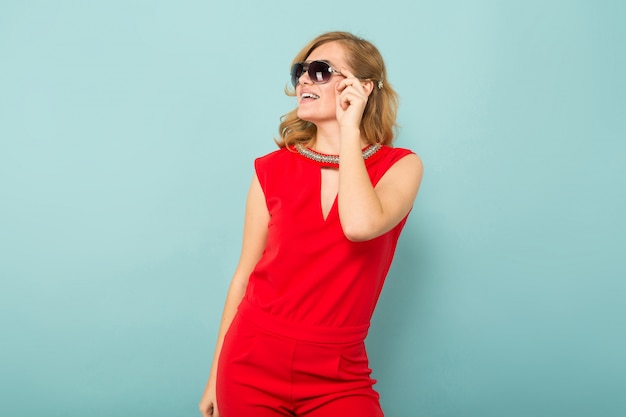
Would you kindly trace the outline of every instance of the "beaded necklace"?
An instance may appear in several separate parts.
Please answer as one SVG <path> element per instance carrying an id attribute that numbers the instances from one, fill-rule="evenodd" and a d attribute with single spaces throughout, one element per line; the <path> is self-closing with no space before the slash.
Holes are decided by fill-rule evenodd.
<path id="1" fill-rule="evenodd" d="M 298 153 L 303 156 L 314 161 L 319 163 L 325 166 L 338 167 L 339 165 L 339 155 L 331 155 L 320 153 L 309 148 L 300 143 L 296 143 L 294 146 Z M 366 160 L 372 156 L 382 148 L 382 145 L 378 144 L 374 144 L 367 147 L 362 151 L 362 155 L 364 160 Z"/>

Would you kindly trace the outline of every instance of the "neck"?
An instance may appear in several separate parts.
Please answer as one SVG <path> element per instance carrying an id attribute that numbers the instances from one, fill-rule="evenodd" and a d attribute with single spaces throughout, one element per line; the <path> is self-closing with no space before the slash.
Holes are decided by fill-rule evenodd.
<path id="1" fill-rule="evenodd" d="M 316 124 L 317 130 L 316 136 L 311 144 L 312 149 L 325 154 L 332 155 L 337 155 L 340 153 L 341 141 L 341 130 L 336 122 L 332 124 Z M 361 147 L 363 148 L 367 146 L 367 142 L 361 137 Z"/>

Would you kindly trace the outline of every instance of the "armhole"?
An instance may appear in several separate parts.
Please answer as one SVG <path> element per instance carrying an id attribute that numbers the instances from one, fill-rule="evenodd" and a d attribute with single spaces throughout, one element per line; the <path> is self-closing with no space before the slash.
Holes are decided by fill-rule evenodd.
<path id="1" fill-rule="evenodd" d="M 391 152 L 390 152 L 382 162 L 384 162 L 381 168 L 379 177 L 375 178 L 375 182 L 373 182 L 373 186 L 375 187 L 393 165 L 408 155 L 414 154 L 416 153 L 408 149 L 402 148 L 392 148 Z"/>
<path id="2" fill-rule="evenodd" d="M 266 179 L 264 174 L 263 165 L 261 158 L 257 158 L 254 162 L 254 168 L 255 174 L 258 180 L 262 190 L 265 195 L 266 193 Z"/>

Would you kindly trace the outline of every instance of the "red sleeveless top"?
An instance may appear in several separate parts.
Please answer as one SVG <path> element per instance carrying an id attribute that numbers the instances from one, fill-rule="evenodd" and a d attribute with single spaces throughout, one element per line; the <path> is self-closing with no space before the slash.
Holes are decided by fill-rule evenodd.
<path id="1" fill-rule="evenodd" d="M 294 151 L 283 148 L 255 160 L 255 170 L 264 193 L 270 216 L 266 248 L 250 277 L 245 296 L 238 311 L 259 326 L 286 336 L 321 342 L 338 342 L 364 339 L 393 257 L 398 239 L 407 217 L 387 233 L 366 242 L 351 242 L 345 237 L 340 223 L 336 198 L 326 219 L 323 218 L 321 203 L 321 164 L 305 157 Z M 412 152 L 406 149 L 384 146 L 365 161 L 368 173 L 374 186 L 395 162 Z"/>

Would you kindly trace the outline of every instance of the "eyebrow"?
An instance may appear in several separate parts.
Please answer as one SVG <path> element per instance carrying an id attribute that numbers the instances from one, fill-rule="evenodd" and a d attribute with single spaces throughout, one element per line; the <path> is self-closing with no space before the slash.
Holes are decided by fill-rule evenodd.
<path id="1" fill-rule="evenodd" d="M 326 59 L 311 59 L 313 60 L 309 60 L 303 61 L 303 63 L 308 64 L 314 61 L 318 61 L 325 62 L 335 69 L 337 69 L 337 66 L 336 66 L 330 61 Z"/>

